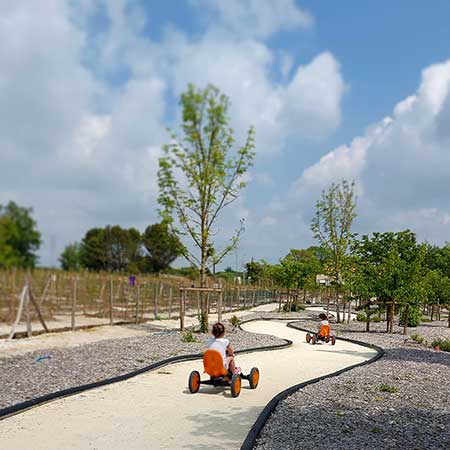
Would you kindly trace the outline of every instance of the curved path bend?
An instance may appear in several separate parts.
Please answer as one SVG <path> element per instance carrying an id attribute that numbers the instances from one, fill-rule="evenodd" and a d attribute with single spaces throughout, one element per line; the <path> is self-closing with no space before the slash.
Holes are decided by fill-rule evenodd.
<path id="1" fill-rule="evenodd" d="M 309 345 L 304 340 L 304 333 L 287 327 L 285 321 L 254 321 L 242 325 L 246 331 L 270 334 L 293 341 L 293 345 L 282 349 L 237 355 L 237 361 L 245 373 L 253 366 L 257 366 L 261 373 L 260 384 L 256 390 L 250 390 L 245 380 L 239 398 L 231 398 L 229 389 L 215 388 L 202 385 L 198 394 L 190 394 L 186 386 L 190 371 L 196 369 L 201 371 L 201 360 L 176 363 L 131 379 L 51 402 L 0 421 L 0 448 L 11 450 L 30 448 L 34 450 L 87 449 L 105 450 L 208 449 L 239 449 L 247 434 L 265 405 L 279 392 L 291 386 L 370 359 L 376 355 L 376 351 L 365 347 L 339 340 L 333 348 L 330 344 Z"/>

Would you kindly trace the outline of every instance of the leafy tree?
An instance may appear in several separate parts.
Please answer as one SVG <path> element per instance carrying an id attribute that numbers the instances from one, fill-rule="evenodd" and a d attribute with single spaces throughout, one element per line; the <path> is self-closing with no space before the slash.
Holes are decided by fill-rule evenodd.
<path id="1" fill-rule="evenodd" d="M 66 271 L 79 271 L 81 267 L 81 245 L 78 243 L 73 243 L 66 246 L 59 259 L 62 269 Z"/>
<path id="2" fill-rule="evenodd" d="M 404 327 L 404 331 L 406 335 L 410 312 L 413 316 L 426 294 L 426 286 L 424 282 L 424 266 L 425 246 L 417 244 L 415 234 L 408 230 L 397 233 L 373 233 L 372 237 L 365 235 L 353 244 L 353 254 L 360 258 L 358 269 L 360 273 L 360 278 L 359 290 L 363 295 L 365 291 L 367 296 L 375 294 L 379 301 L 392 303 L 389 326 L 389 331 L 393 331 L 394 308 L 392 302 L 398 303 L 401 308 L 401 323 Z"/>
<path id="3" fill-rule="evenodd" d="M 36 221 L 31 217 L 32 208 L 19 207 L 16 203 L 11 201 L 5 206 L 0 205 L 0 267 L 11 267 L 16 266 L 24 268 L 34 268 L 37 262 L 38 258 L 36 254 L 41 244 L 41 234 L 36 228 Z"/>
<path id="4" fill-rule="evenodd" d="M 237 199 L 241 189 L 245 187 L 244 175 L 253 162 L 254 156 L 254 130 L 250 127 L 245 143 L 234 152 L 235 140 L 233 130 L 229 128 L 229 99 L 215 87 L 210 85 L 203 89 L 199 89 L 190 84 L 186 92 L 181 95 L 182 117 L 182 137 L 178 138 L 177 133 L 172 133 L 172 142 L 164 147 L 165 156 L 159 159 L 158 179 L 160 194 L 158 200 L 161 207 L 160 213 L 164 221 L 170 225 L 177 237 L 189 237 L 191 246 L 183 246 L 183 255 L 200 273 L 200 285 L 205 288 L 207 280 L 207 267 L 211 264 L 218 264 L 226 254 L 235 248 L 243 228 L 243 222 L 226 247 L 218 252 L 213 238 L 218 234 L 217 221 L 223 209 Z M 208 318 L 207 297 L 201 294 L 201 329 L 206 331 Z"/>
<path id="5" fill-rule="evenodd" d="M 344 179 L 340 184 L 332 183 L 327 191 L 322 191 L 322 197 L 316 202 L 316 212 L 311 224 L 311 229 L 315 238 L 317 239 L 321 247 L 329 253 L 331 260 L 331 264 L 329 270 L 329 274 L 333 279 L 336 286 L 339 287 L 342 283 L 342 273 L 344 261 L 351 242 L 354 236 L 351 231 L 352 224 L 355 217 L 356 200 L 354 192 L 354 183 L 349 183 Z M 340 322 L 339 302 L 338 289 L 336 289 L 336 309 L 337 321 Z"/>
<path id="6" fill-rule="evenodd" d="M 246 269 L 246 274 L 247 278 L 252 284 L 256 283 L 260 281 L 263 275 L 263 264 L 252 260 L 251 262 L 246 263 L 245 267 Z"/>
<path id="7" fill-rule="evenodd" d="M 119 226 L 108 226 L 104 228 L 95 228 L 88 230 L 81 244 L 81 260 L 82 266 L 90 270 L 99 271 L 105 270 L 110 271 L 124 271 L 135 272 L 139 270 L 139 266 L 142 262 L 141 245 L 141 236 L 138 230 L 132 228 L 128 229 L 123 229 Z"/>
<path id="8" fill-rule="evenodd" d="M 182 245 L 176 234 L 170 231 L 168 226 L 165 222 L 160 224 L 154 224 L 147 227 L 142 237 L 143 244 L 148 254 L 146 258 L 151 271 L 159 272 L 167 269 L 176 258 L 182 254 Z"/>

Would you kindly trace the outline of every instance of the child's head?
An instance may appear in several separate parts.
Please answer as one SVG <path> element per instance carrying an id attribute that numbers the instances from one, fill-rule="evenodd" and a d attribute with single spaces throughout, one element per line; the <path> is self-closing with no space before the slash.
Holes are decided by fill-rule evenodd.
<path id="1" fill-rule="evenodd" d="M 219 322 L 218 322 L 214 324 L 212 328 L 212 333 L 216 339 L 217 338 L 223 337 L 223 336 L 225 333 L 225 328 L 223 324 Z"/>
<path id="2" fill-rule="evenodd" d="M 320 313 L 318 317 L 319 317 L 320 320 L 325 320 L 327 319 L 327 315 L 324 313 Z"/>

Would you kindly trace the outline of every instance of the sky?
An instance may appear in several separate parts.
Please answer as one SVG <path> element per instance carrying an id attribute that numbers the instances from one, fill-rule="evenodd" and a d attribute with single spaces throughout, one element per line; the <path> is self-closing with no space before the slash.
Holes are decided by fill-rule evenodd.
<path id="1" fill-rule="evenodd" d="M 358 199 L 354 232 L 414 230 L 419 240 L 439 244 L 450 241 L 450 128 L 450 2 L 437 0 L 430 4 L 419 0 L 326 2 L 285 0 L 177 0 L 167 1 L 121 0 L 3 0 L 0 4 L 0 205 L 12 200 L 31 208 L 44 241 L 39 253 L 41 266 L 57 265 L 59 255 L 67 244 L 80 241 L 89 228 L 116 224 L 141 230 L 158 221 L 156 173 L 162 146 L 169 141 L 167 127 L 177 129 L 180 122 L 179 97 L 190 81 L 201 88 L 212 82 L 231 99 L 230 119 L 239 141 L 251 125 L 256 128 L 256 160 L 247 177 L 248 187 L 234 204 L 226 209 L 216 231 L 219 248 L 245 218 L 245 230 L 238 249 L 222 263 L 239 269 L 250 259 L 275 262 L 292 248 L 304 248 L 314 243 L 310 227 L 317 199 L 330 184 L 344 179 L 355 180 Z"/>

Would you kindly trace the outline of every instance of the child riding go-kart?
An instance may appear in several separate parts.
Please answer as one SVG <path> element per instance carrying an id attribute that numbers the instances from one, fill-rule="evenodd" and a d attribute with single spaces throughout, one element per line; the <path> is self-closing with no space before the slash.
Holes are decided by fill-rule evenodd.
<path id="1" fill-rule="evenodd" d="M 241 373 L 233 373 L 228 369 L 224 368 L 222 355 L 218 351 L 210 349 L 205 352 L 203 358 L 204 370 L 211 378 L 207 380 L 201 380 L 199 371 L 192 371 L 189 377 L 188 386 L 191 393 L 195 393 L 198 392 L 201 384 L 217 386 L 230 386 L 232 398 L 239 396 L 241 389 L 241 383 L 242 379 L 248 380 L 251 389 L 255 389 L 258 385 L 259 381 L 259 370 L 255 367 L 253 367 L 248 375 L 244 375 Z"/>
<path id="2" fill-rule="evenodd" d="M 306 341 L 309 343 L 313 344 L 313 345 L 320 341 L 326 342 L 327 343 L 331 342 L 332 345 L 335 345 L 336 339 L 336 337 L 330 333 L 330 326 L 328 325 L 322 325 L 319 332 L 317 333 L 306 333 Z"/>

